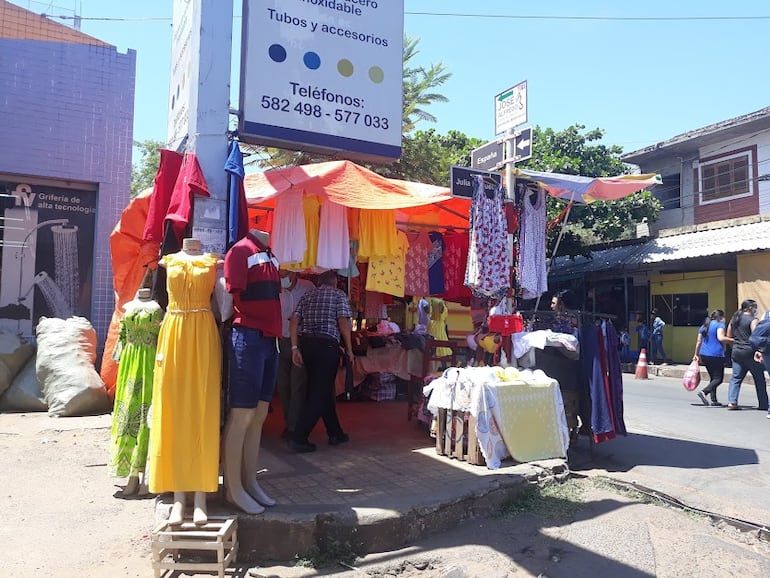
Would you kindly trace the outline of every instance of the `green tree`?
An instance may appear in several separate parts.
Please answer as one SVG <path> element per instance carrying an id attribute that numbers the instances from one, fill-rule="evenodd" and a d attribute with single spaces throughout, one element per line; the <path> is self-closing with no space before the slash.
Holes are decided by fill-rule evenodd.
<path id="1" fill-rule="evenodd" d="M 575 124 L 561 131 L 536 126 L 533 131 L 533 157 L 517 166 L 533 170 L 594 177 L 611 176 L 627 173 L 629 168 L 620 158 L 622 147 L 615 145 L 608 146 L 598 142 L 604 137 L 604 131 L 600 129 L 585 131 L 585 125 Z M 662 209 L 662 204 L 648 191 L 641 191 L 621 199 L 607 202 L 599 201 L 589 204 L 576 204 L 572 208 L 558 247 L 557 255 L 590 255 L 590 244 L 633 238 L 635 226 L 646 218 L 648 222 L 655 222 Z M 556 218 L 563 210 L 568 201 L 549 197 L 547 208 L 548 221 Z M 548 234 L 548 254 L 552 254 L 562 227 L 554 227 Z"/>
<path id="2" fill-rule="evenodd" d="M 413 65 L 413 60 L 419 52 L 417 48 L 419 39 L 406 36 L 404 40 L 403 63 L 403 102 L 402 131 L 404 135 L 410 134 L 415 128 L 418 122 L 423 121 L 435 123 L 437 119 L 425 109 L 435 102 L 447 102 L 448 100 L 444 95 L 436 91 L 451 77 L 451 73 L 447 72 L 445 67 L 441 62 L 432 64 L 428 67 Z"/>
<path id="3" fill-rule="evenodd" d="M 140 159 L 132 165 L 131 184 L 131 198 L 133 198 L 142 191 L 153 186 L 153 182 L 159 166 L 160 158 L 160 149 L 165 146 L 163 142 L 156 140 L 149 139 L 142 141 L 134 141 L 135 150 L 139 150 Z"/>
<path id="4" fill-rule="evenodd" d="M 483 141 L 479 139 L 470 137 L 459 131 L 451 130 L 445 134 L 439 134 L 433 129 L 424 130 L 417 130 L 409 135 L 405 135 L 402 142 L 402 155 L 399 160 L 389 165 L 371 166 L 372 169 L 386 177 L 414 181 L 443 186 L 450 186 L 450 165 L 470 166 L 470 151 L 482 145 Z"/>

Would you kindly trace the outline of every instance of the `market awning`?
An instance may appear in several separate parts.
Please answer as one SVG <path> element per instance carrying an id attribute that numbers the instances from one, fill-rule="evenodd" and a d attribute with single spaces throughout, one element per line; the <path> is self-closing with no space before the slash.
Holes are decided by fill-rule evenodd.
<path id="1" fill-rule="evenodd" d="M 650 239 L 645 242 L 617 246 L 593 252 L 591 258 L 579 257 L 572 259 L 565 257 L 556 257 L 550 269 L 550 274 L 558 276 L 581 274 L 591 272 L 621 270 L 629 271 L 649 269 L 650 265 L 733 254 L 766 250 L 770 249 L 770 222 L 757 217 L 758 222 L 715 227 L 705 230 L 691 230 Z"/>
<path id="2" fill-rule="evenodd" d="M 653 173 L 636 175 L 623 175 L 611 177 L 589 177 L 537 171 L 522 169 L 516 169 L 517 176 L 522 176 L 539 183 L 553 196 L 570 201 L 589 203 L 599 200 L 606 201 L 619 199 L 649 187 L 662 183 L 661 176 Z"/>
<path id="3" fill-rule="evenodd" d="M 342 206 L 365 209 L 398 209 L 400 220 L 414 224 L 437 225 L 448 227 L 467 227 L 470 199 L 451 197 L 450 188 L 386 178 L 350 161 L 345 160 L 311 164 L 272 170 L 247 175 L 244 182 L 249 208 L 272 207 L 275 197 L 290 190 L 302 189 L 306 194 L 324 197 Z"/>

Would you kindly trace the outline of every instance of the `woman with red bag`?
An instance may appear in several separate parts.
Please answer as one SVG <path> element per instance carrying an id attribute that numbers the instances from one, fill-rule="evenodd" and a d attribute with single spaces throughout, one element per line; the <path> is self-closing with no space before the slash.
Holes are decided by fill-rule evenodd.
<path id="1" fill-rule="evenodd" d="M 724 381 L 724 345 L 732 343 L 732 339 L 726 336 L 724 316 L 724 311 L 715 308 L 699 329 L 695 349 L 693 360 L 699 359 L 701 364 L 705 366 L 708 372 L 710 380 L 707 386 L 697 394 L 703 405 L 723 406 L 717 401 L 716 389 Z M 710 402 L 706 399 L 706 395 L 710 395 Z"/>

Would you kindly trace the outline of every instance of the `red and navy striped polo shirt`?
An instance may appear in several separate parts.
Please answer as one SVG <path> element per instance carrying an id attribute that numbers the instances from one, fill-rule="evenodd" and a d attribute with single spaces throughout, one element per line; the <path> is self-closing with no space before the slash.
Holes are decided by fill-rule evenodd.
<path id="1" fill-rule="evenodd" d="M 280 337 L 282 330 L 280 300 L 280 280 L 278 262 L 266 246 L 249 232 L 246 237 L 237 242 L 226 254 L 224 267 L 227 289 L 233 296 L 233 307 L 234 311 L 233 324 L 262 331 L 265 336 Z"/>

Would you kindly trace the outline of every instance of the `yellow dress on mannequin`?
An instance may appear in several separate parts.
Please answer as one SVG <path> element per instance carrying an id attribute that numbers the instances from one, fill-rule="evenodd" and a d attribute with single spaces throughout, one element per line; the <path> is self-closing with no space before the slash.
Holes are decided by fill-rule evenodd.
<path id="1" fill-rule="evenodd" d="M 221 369 L 222 348 L 216 323 L 210 308 L 210 298 L 215 284 L 217 257 L 211 254 L 193 255 L 178 253 L 161 258 L 166 267 L 169 304 L 159 333 L 155 369 L 150 440 L 150 489 L 152 493 L 175 492 L 214 492 L 218 490 Z"/>

